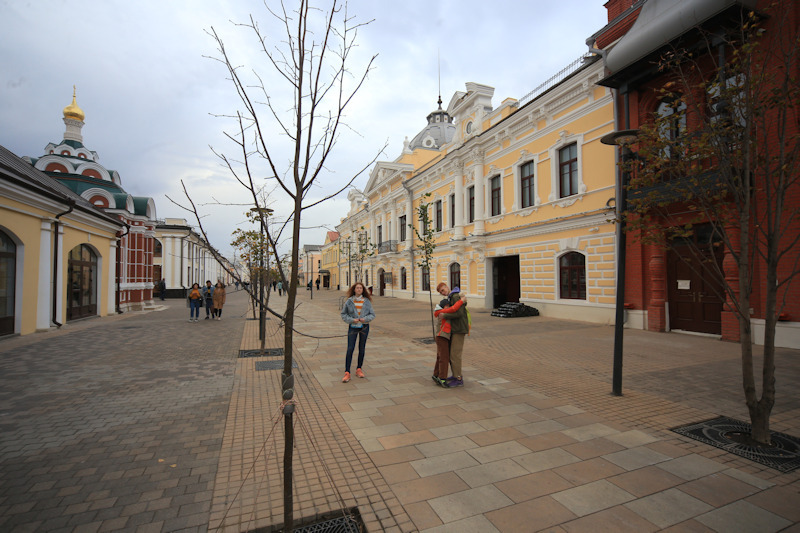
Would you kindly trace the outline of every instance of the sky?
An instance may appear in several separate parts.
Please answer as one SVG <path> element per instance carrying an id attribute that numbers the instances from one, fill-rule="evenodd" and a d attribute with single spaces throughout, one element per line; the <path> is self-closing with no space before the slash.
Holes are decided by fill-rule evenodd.
<path id="1" fill-rule="evenodd" d="M 242 107 L 209 33 L 213 27 L 244 72 L 258 71 L 279 111 L 290 111 L 286 88 L 266 59 L 251 31 L 235 23 L 248 22 L 251 14 L 263 30 L 269 47 L 280 45 L 283 36 L 262 1 L 176 0 L 0 0 L 0 144 L 19 156 L 41 157 L 47 144 L 64 139 L 63 108 L 71 103 L 73 86 L 77 86 L 77 102 L 85 114 L 83 145 L 98 153 L 100 164 L 119 173 L 123 187 L 130 195 L 154 198 L 158 218 L 183 218 L 196 227 L 194 215 L 173 202 L 188 205 L 182 182 L 197 206 L 212 246 L 232 258 L 231 235 L 236 228 L 251 229 L 244 214 L 252 205 L 247 192 L 213 152 L 237 156 L 236 146 L 225 136 L 236 129 L 229 117 Z M 365 82 L 346 110 L 346 125 L 307 201 L 316 201 L 342 187 L 371 160 L 394 161 L 401 153 L 404 137 L 412 138 L 425 127 L 427 114 L 436 109 L 440 86 L 444 109 L 456 91 L 464 91 L 467 81 L 495 87 L 493 106 L 510 97 L 519 99 L 587 51 L 586 39 L 606 24 L 605 0 L 439 0 L 356 0 L 348 3 L 348 15 L 360 26 L 351 63 L 353 77 L 372 55 L 377 55 Z M 350 208 L 345 192 L 303 213 L 300 244 L 323 244 L 326 231 L 335 229 Z M 285 220 L 293 210 L 288 198 L 266 181 L 275 221 Z M 292 154 L 274 126 L 269 134 L 282 173 Z M 352 184 L 362 191 L 368 180 L 369 166 Z M 292 244 L 284 235 L 282 249 L 288 252 Z M 273 0 L 266 0 L 267 6 L 281 5 Z"/>

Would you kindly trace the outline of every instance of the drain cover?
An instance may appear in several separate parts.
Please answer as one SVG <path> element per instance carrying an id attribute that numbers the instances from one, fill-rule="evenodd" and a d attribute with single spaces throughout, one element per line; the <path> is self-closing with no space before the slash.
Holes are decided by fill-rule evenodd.
<path id="1" fill-rule="evenodd" d="M 321 522 L 298 528 L 294 528 L 294 532 L 301 533 L 360 533 L 359 522 L 354 518 L 347 516 L 343 516 Z"/>
<path id="2" fill-rule="evenodd" d="M 271 348 L 269 349 L 265 349 L 263 355 L 260 349 L 240 350 L 239 353 L 238 358 L 259 357 L 275 357 L 284 355 L 284 348 Z"/>
<path id="3" fill-rule="evenodd" d="M 777 432 L 772 432 L 771 437 L 773 446 L 769 447 L 751 445 L 737 442 L 725 435 L 732 433 L 740 433 L 749 434 L 751 430 L 751 424 L 726 417 L 718 417 L 713 419 L 684 426 L 673 428 L 674 432 L 721 449 L 782 472 L 787 473 L 800 467 L 800 439 L 792 436 Z"/>
<path id="4" fill-rule="evenodd" d="M 414 340 L 423 344 L 435 344 L 435 339 L 434 339 L 430 337 L 426 337 L 424 338 L 418 338 L 414 339 Z"/>
<path id="5" fill-rule="evenodd" d="M 255 371 L 274 370 L 284 369 L 284 362 L 281 360 L 273 360 L 269 361 L 257 361 L 255 364 Z M 292 364 L 292 368 L 298 368 L 298 365 L 293 360 Z"/>

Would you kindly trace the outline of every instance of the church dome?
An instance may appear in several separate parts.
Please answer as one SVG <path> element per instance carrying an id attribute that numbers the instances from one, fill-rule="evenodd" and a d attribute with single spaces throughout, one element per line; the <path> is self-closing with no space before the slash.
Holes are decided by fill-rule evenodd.
<path id="1" fill-rule="evenodd" d="M 64 108 L 63 113 L 65 119 L 68 118 L 74 119 L 83 122 L 85 117 L 85 115 L 81 108 L 77 105 L 75 87 L 73 89 L 73 94 L 72 103 Z"/>
<path id="2" fill-rule="evenodd" d="M 441 108 L 441 99 L 440 97 L 438 109 L 430 113 L 427 117 L 428 124 L 422 131 L 415 136 L 409 144 L 409 148 L 412 150 L 419 148 L 435 150 L 441 150 L 442 146 L 452 141 L 456 128 L 450 115 Z"/>

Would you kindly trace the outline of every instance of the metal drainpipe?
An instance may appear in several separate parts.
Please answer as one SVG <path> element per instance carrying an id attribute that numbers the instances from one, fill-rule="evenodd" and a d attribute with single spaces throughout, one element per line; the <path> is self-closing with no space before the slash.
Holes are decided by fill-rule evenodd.
<path id="1" fill-rule="evenodd" d="M 125 236 L 129 234 L 130 226 L 126 222 L 125 225 L 126 229 L 124 234 L 118 235 L 117 244 L 118 256 L 117 254 L 116 275 L 116 282 L 115 301 L 116 311 L 118 314 L 122 314 L 122 310 L 120 308 L 120 293 L 121 263 L 122 252 L 121 239 Z"/>
<path id="2" fill-rule="evenodd" d="M 65 211 L 56 215 L 54 225 L 54 237 L 53 268 L 53 286 L 52 321 L 58 329 L 64 325 L 56 320 L 57 314 L 58 275 L 57 267 L 59 250 L 58 243 L 59 229 L 60 225 L 59 221 L 60 217 L 67 215 L 74 210 L 75 204 L 74 200 L 68 200 L 68 209 Z"/>
<path id="3" fill-rule="evenodd" d="M 412 299 L 416 298 L 415 297 L 415 286 L 414 267 L 413 230 L 413 228 L 410 233 L 410 245 L 409 247 L 411 263 L 411 277 L 412 295 Z M 407 182 L 401 180 L 401 184 L 408 193 L 413 209 L 413 192 L 407 184 Z M 409 217 L 413 214 L 409 213 Z"/>

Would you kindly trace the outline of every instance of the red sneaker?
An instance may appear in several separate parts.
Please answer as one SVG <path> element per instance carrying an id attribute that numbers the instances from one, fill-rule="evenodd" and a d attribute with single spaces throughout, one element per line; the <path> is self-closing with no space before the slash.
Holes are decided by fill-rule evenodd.
<path id="1" fill-rule="evenodd" d="M 346 383 L 350 381 L 350 372 L 345 372 L 343 377 L 342 380 L 343 383 Z"/>
<path id="2" fill-rule="evenodd" d="M 357 377 L 361 378 L 365 378 L 365 375 L 361 368 L 357 368 L 356 373 Z"/>

